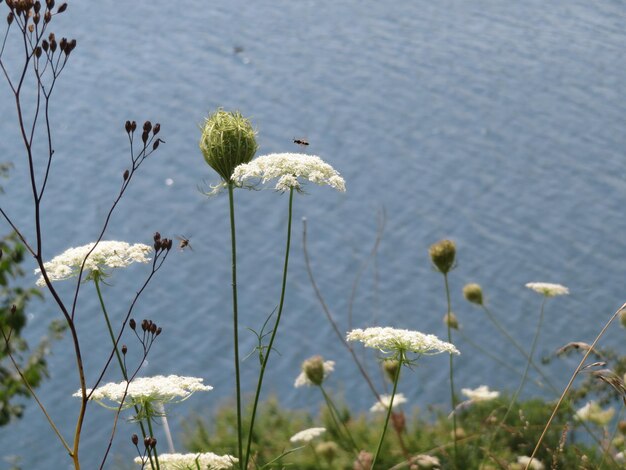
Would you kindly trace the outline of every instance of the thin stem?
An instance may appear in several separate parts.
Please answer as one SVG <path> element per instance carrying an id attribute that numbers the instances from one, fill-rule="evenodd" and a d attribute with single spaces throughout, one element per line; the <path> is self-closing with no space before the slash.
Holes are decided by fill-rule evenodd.
<path id="1" fill-rule="evenodd" d="M 348 439 L 354 451 L 358 458 L 359 450 L 351 434 L 349 429 L 345 423 L 341 419 L 338 411 L 331 398 L 326 392 L 321 384 L 319 386 L 325 400 L 330 413 L 333 420 L 337 429 L 338 434 L 342 434 L 340 422 Z"/>
<path id="2" fill-rule="evenodd" d="M 400 372 L 405 360 L 404 352 L 400 350 L 399 355 L 399 363 L 394 380 L 393 389 L 384 423 L 383 430 L 381 434 L 377 449 L 373 458 L 371 469 L 375 470 L 375 465 L 382 446 L 383 441 L 385 436 L 392 410 L 394 398 L 397 390 L 397 386 L 399 381 Z"/>
<path id="3" fill-rule="evenodd" d="M 291 188 L 289 196 L 288 211 L 287 234 L 286 246 L 280 299 L 276 319 L 268 345 L 266 354 L 263 360 L 256 389 L 251 418 L 247 441 L 247 445 L 243 469 L 247 469 L 250 453 L 254 424 L 264 376 L 268 361 L 271 353 L 283 310 L 285 296 L 289 256 L 290 251 L 292 219 L 293 197 L 293 188 Z M 232 188 L 232 184 L 228 187 Z"/>
<path id="4" fill-rule="evenodd" d="M 150 434 L 150 436 L 154 438 L 154 434 L 152 426 L 150 413 L 147 413 L 147 421 L 148 427 Z M 160 470 L 160 466 L 158 458 L 158 454 L 156 446 L 152 449 L 156 465 L 156 470 Z M 144 405 L 144 410 L 146 410 L 146 405 Z M 150 459 L 152 465 L 152 455 Z"/>
<path id="5" fill-rule="evenodd" d="M 238 325 L 237 283 L 236 256 L 236 238 L 235 221 L 233 183 L 228 182 L 231 235 L 232 274 L 233 319 L 234 360 L 235 362 L 237 421 L 238 451 L 238 461 L 241 466 L 243 456 L 242 433 L 241 391 L 239 360 Z M 245 467 L 239 467 L 244 469 Z"/>
<path id="6" fill-rule="evenodd" d="M 446 318 L 448 342 L 452 344 L 451 324 L 450 319 L 452 313 L 450 292 L 447 273 L 443 272 L 447 304 L 447 314 Z M 454 411 L 456 407 L 456 399 L 454 389 L 454 379 L 453 358 L 451 353 L 449 356 L 449 380 L 450 386 L 451 408 Z M 454 453 L 453 460 L 455 468 L 457 465 L 458 450 L 457 447 L 457 426 L 456 413 L 453 413 L 452 417 L 453 421 L 453 431 Z"/>
<path id="7" fill-rule="evenodd" d="M 525 470 L 528 470 L 540 446 L 543 441 L 552 422 L 566 395 L 570 389 L 576 377 L 582 368 L 588 357 L 594 349 L 599 340 L 604 334 L 611 324 L 626 307 L 626 303 L 624 303 L 611 317 L 594 340 L 589 349 L 588 349 L 575 370 L 556 404 L 550 417 L 547 422 L 526 466 Z"/>
<path id="8" fill-rule="evenodd" d="M 100 288 L 100 283 L 97 274 L 94 278 L 94 282 L 103 314 L 106 322 L 107 327 L 114 349 L 121 370 L 123 375 L 124 379 L 127 380 L 127 373 L 125 368 L 119 351 L 117 346 L 117 342 L 115 338 L 109 318 L 104 302 Z"/>

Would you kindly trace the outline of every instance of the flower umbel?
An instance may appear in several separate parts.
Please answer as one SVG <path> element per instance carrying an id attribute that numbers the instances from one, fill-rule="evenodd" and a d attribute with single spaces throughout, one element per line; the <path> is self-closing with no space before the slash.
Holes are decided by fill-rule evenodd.
<path id="1" fill-rule="evenodd" d="M 248 163 L 240 165 L 235 169 L 231 179 L 239 185 L 250 179 L 260 179 L 264 183 L 273 179 L 278 179 L 275 189 L 281 191 L 286 191 L 293 189 L 300 190 L 300 179 L 306 179 L 319 185 L 327 185 L 341 192 L 345 191 L 345 181 L 334 168 L 315 155 L 291 153 L 280 153 L 261 156 Z"/>
<path id="2" fill-rule="evenodd" d="M 381 395 L 379 401 L 370 408 L 370 412 L 386 412 L 388 409 L 391 401 L 392 395 Z M 395 408 L 399 405 L 406 403 L 408 401 L 402 393 L 397 393 L 393 398 L 393 404 L 392 408 Z"/>
<path id="3" fill-rule="evenodd" d="M 295 381 L 294 385 L 296 388 L 304 386 L 321 385 L 326 378 L 334 369 L 335 362 L 331 360 L 326 361 L 325 362 L 321 356 L 313 356 L 302 363 L 302 371 Z"/>
<path id="4" fill-rule="evenodd" d="M 105 405 L 107 401 L 119 404 L 124 399 L 124 408 L 146 402 L 154 402 L 163 403 L 184 401 L 197 391 L 211 391 L 213 387 L 202 384 L 203 378 L 179 376 L 174 375 L 160 376 L 135 378 L 129 384 L 125 381 L 118 383 L 109 383 L 95 389 L 90 399 Z M 82 396 L 80 390 L 72 395 L 78 398 Z M 91 393 L 92 389 L 88 389 L 87 394 Z"/>
<path id="5" fill-rule="evenodd" d="M 429 355 L 447 352 L 453 354 L 460 354 L 456 347 L 452 344 L 441 340 L 434 335 L 403 329 L 399 329 L 388 327 L 372 327 L 364 329 L 354 329 L 348 333 L 346 339 L 349 341 L 360 341 L 367 347 L 375 348 L 385 352 L 412 352 L 422 355 Z"/>
<path id="6" fill-rule="evenodd" d="M 93 249 L 85 263 L 84 268 L 86 279 L 92 279 L 96 275 L 106 274 L 107 268 L 116 268 L 125 267 L 135 262 L 146 263 L 150 261 L 148 255 L 153 251 L 152 247 L 142 244 L 131 245 L 125 242 L 115 241 L 100 241 L 94 249 L 95 242 L 80 247 L 68 249 L 63 253 L 55 257 L 50 261 L 43 264 L 50 281 L 65 280 L 77 276 L 88 253 Z M 37 286 L 46 286 L 42 275 L 37 282 Z M 40 273 L 40 269 L 36 269 L 35 274 Z"/>
<path id="7" fill-rule="evenodd" d="M 538 282 L 532 282 L 525 285 L 525 286 L 546 297 L 552 297 L 560 295 L 565 295 L 569 294 L 569 289 L 563 285 L 550 283 Z"/>
<path id="8" fill-rule="evenodd" d="M 605 410 L 601 408 L 599 404 L 593 400 L 590 401 L 576 412 L 575 416 L 577 420 L 591 422 L 601 426 L 607 425 L 612 419 L 615 413 L 615 409 L 611 407 Z"/>
<path id="9" fill-rule="evenodd" d="M 312 428 L 309 428 L 299 432 L 294 435 L 290 438 L 290 442 L 294 443 L 299 442 L 305 442 L 307 443 L 324 433 L 326 430 L 326 428 L 320 427 L 316 427 Z"/>
<path id="10" fill-rule="evenodd" d="M 501 393 L 497 391 L 490 391 L 488 386 L 482 385 L 475 389 L 463 388 L 461 391 L 469 400 L 474 402 L 491 400 L 497 398 Z"/>
<path id="11" fill-rule="evenodd" d="M 229 455 L 225 455 L 221 456 L 210 452 L 205 453 L 171 454 L 159 454 L 158 458 L 159 464 L 161 470 L 196 470 L 199 468 L 202 470 L 224 470 L 233 468 L 238 459 Z M 137 456 L 134 460 L 138 465 L 145 465 L 147 461 Z"/>

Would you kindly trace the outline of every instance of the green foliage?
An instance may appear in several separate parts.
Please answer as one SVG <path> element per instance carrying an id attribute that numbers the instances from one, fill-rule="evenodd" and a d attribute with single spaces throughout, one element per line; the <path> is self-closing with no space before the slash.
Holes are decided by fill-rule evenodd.
<path id="1" fill-rule="evenodd" d="M 26 307 L 33 298 L 42 298 L 41 292 L 35 288 L 24 289 L 15 282 L 25 274 L 21 267 L 26 251 L 15 233 L 0 239 L 0 247 L 2 254 L 0 261 L 0 327 L 5 337 L 10 338 L 9 345 L 0 335 L 0 426 L 6 425 L 14 418 L 21 418 L 25 404 L 17 402 L 19 397 L 30 397 L 30 392 L 16 372 L 8 354 L 13 356 L 30 386 L 34 388 L 40 385 L 41 381 L 48 376 L 46 357 L 49 351 L 50 338 L 58 338 L 64 329 L 60 323 L 52 322 L 49 328 L 49 336 L 42 339 L 35 349 L 31 351 L 26 341 L 22 338 L 21 334 L 27 322 Z"/>
<path id="2" fill-rule="evenodd" d="M 478 469 L 483 464 L 485 469 L 506 468 L 520 456 L 530 456 L 554 405 L 537 399 L 525 401 L 516 405 L 501 427 L 495 428 L 504 416 L 511 398 L 505 396 L 494 400 L 475 403 L 458 411 L 458 458 L 464 469 Z M 302 411 L 285 409 L 273 398 L 261 405 L 255 428 L 253 448 L 259 450 L 253 459 L 260 467 L 284 452 L 302 446 L 299 450 L 286 456 L 275 467 L 301 470 L 340 469 L 353 470 L 356 457 L 350 446 L 337 431 L 325 407 L 316 417 Z M 406 461 L 398 434 L 411 457 L 426 454 L 438 457 L 442 468 L 452 468 L 452 420 L 440 413 L 424 416 L 416 410 L 411 416 L 407 416 L 405 429 L 395 429 L 391 423 L 376 466 L 385 470 Z M 536 457 L 548 468 L 581 468 L 581 457 L 585 456 L 587 468 L 598 468 L 602 459 L 601 453 L 584 438 L 581 443 L 574 440 L 574 434 L 585 435 L 583 428 L 578 433 L 578 423 L 571 420 L 571 415 L 561 411 L 557 416 Z M 188 450 L 195 452 L 233 453 L 237 446 L 236 417 L 233 406 L 227 404 L 218 409 L 211 418 L 197 417 L 186 424 L 183 439 Z M 376 447 L 383 424 L 383 416 L 351 416 L 347 407 L 340 407 L 341 419 L 346 422 L 359 448 L 372 452 Z M 300 430 L 318 426 L 326 427 L 327 432 L 306 445 L 290 443 L 289 438 Z M 323 453 L 327 442 L 337 443 L 332 462 L 325 461 Z M 604 465 L 611 468 L 608 457 Z M 398 468 L 410 468 L 406 464 Z"/>

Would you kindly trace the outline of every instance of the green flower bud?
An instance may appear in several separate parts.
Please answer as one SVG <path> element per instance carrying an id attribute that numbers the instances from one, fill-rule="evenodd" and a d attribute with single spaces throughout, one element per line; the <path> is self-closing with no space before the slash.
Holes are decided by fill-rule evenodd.
<path id="1" fill-rule="evenodd" d="M 454 313 L 450 312 L 450 313 L 445 315 L 443 320 L 445 325 L 450 327 L 452 329 L 458 330 L 459 326 L 459 324 L 456 316 Z"/>
<path id="2" fill-rule="evenodd" d="M 307 378 L 315 385 L 322 385 L 324 378 L 324 362 L 322 357 L 318 355 L 319 356 L 314 356 L 304 361 L 302 365 L 302 369 Z"/>
<path id="3" fill-rule="evenodd" d="M 398 368 L 400 365 L 399 361 L 398 361 L 394 359 L 388 359 L 383 362 L 383 368 L 387 376 L 391 382 L 394 382 L 397 374 Z"/>
<path id="4" fill-rule="evenodd" d="M 466 300 L 472 303 L 483 306 L 483 297 L 482 290 L 480 285 L 475 283 L 471 283 L 466 285 L 463 289 L 463 294 Z"/>
<path id="5" fill-rule="evenodd" d="M 219 109 L 206 119 L 199 144 L 201 150 L 206 161 L 221 177 L 226 182 L 230 182 L 231 176 L 236 166 L 251 161 L 257 149 L 257 145 L 255 137 L 256 133 L 249 121 L 238 112 L 229 112 Z"/>
<path id="6" fill-rule="evenodd" d="M 447 274 L 454 266 L 456 250 L 456 247 L 454 242 L 450 240 L 442 240 L 432 245 L 429 249 L 429 254 L 434 265 L 443 274 Z"/>
<path id="7" fill-rule="evenodd" d="M 339 451 L 339 446 L 335 442 L 329 441 L 321 442 L 315 447 L 316 453 L 326 460 L 329 465 L 331 464 L 336 457 Z"/>

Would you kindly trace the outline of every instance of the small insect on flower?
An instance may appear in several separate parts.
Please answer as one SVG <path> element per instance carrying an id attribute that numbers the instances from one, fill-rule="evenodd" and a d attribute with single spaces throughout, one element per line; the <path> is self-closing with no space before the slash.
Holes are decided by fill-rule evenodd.
<path id="1" fill-rule="evenodd" d="M 301 146 L 308 146 L 309 144 L 310 143 L 306 140 L 302 139 L 293 139 L 293 142 Z"/>
<path id="2" fill-rule="evenodd" d="M 179 245 L 179 249 L 182 251 L 187 248 L 189 248 L 192 252 L 193 250 L 188 238 L 183 235 L 180 235 L 175 237 L 180 241 Z"/>

